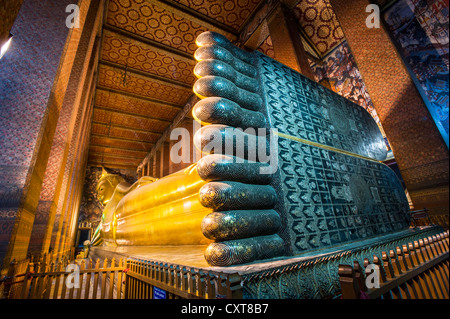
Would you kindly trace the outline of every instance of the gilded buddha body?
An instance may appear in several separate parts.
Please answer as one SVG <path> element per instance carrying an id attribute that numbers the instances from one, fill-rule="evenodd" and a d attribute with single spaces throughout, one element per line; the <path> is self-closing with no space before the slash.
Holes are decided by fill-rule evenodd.
<path id="1" fill-rule="evenodd" d="M 93 246 L 103 244 L 109 246 L 186 245 L 204 245 L 209 244 L 205 251 L 205 259 L 212 265 L 230 265 L 278 255 L 284 253 L 283 241 L 276 233 L 281 225 L 280 215 L 273 209 L 276 201 L 276 195 L 272 187 L 268 185 L 271 176 L 258 174 L 264 164 L 247 161 L 236 163 L 236 157 L 211 154 L 185 169 L 159 179 L 145 176 L 132 185 L 128 184 L 118 175 L 104 173 L 97 185 L 98 199 L 104 206 L 101 222 L 92 239 Z"/>
<path id="2" fill-rule="evenodd" d="M 126 182 L 119 175 L 103 173 L 97 185 L 97 198 L 104 207 L 100 226 L 96 233 L 97 237 L 101 237 L 106 245 L 157 245 L 206 244 L 210 242 L 201 232 L 200 225 L 202 220 L 211 210 L 201 205 L 198 198 L 198 191 L 205 183 L 198 175 L 195 166 L 159 179 L 148 177 L 142 177 L 132 185 Z M 98 242 L 96 237 L 93 242 Z"/>

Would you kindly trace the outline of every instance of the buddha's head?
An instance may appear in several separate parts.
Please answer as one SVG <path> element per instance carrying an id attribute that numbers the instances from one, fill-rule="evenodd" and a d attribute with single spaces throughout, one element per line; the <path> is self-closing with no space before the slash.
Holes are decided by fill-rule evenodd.
<path id="1" fill-rule="evenodd" d="M 105 206 L 111 198 L 115 190 L 117 185 L 124 180 L 120 175 L 114 174 L 109 173 L 103 168 L 101 176 L 97 184 L 97 198 L 103 207 Z"/>

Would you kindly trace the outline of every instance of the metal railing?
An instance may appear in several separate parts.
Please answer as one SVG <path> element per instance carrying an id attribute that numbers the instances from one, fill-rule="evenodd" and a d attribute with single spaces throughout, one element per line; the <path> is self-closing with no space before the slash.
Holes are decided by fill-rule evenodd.
<path id="1" fill-rule="evenodd" d="M 374 255 L 372 263 L 376 267 L 367 267 L 371 263 L 366 257 L 364 261 L 364 268 L 356 261 L 352 265 L 339 265 L 339 278 L 343 299 L 449 299 L 449 231 L 396 247 L 388 252 L 383 251 L 381 257 Z M 378 288 L 372 285 L 372 279 L 378 280 Z M 373 276 L 375 268 L 377 276 Z"/>

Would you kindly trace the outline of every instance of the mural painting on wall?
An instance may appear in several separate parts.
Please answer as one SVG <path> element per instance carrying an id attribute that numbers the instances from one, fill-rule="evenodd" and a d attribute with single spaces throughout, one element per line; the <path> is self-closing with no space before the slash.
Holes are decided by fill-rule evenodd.
<path id="1" fill-rule="evenodd" d="M 339 94 L 366 109 L 372 116 L 380 128 L 384 136 L 384 131 L 382 130 L 381 123 L 376 112 L 356 64 L 355 60 L 346 41 L 344 41 L 338 46 L 323 58 L 323 64 L 311 63 L 311 67 L 315 75 L 315 80 Z M 390 146 L 386 143 L 388 148 Z"/>
<path id="2" fill-rule="evenodd" d="M 97 190 L 96 192 L 97 183 L 100 178 L 102 174 L 102 167 L 88 167 L 86 171 L 83 193 L 80 205 L 79 222 L 83 221 L 87 221 L 91 223 L 93 228 L 96 229 L 101 218 L 103 208 L 97 199 Z M 134 171 L 122 170 L 115 170 L 107 169 L 108 172 L 122 176 L 125 180 L 131 184 L 135 182 L 137 178 Z"/>
<path id="3" fill-rule="evenodd" d="M 418 89 L 423 91 L 425 101 L 434 120 L 448 146 L 449 124 L 449 38 L 448 32 L 449 24 L 449 0 L 400 0 L 383 12 L 383 17 L 390 31 L 396 45 L 405 62 L 418 81 Z"/>

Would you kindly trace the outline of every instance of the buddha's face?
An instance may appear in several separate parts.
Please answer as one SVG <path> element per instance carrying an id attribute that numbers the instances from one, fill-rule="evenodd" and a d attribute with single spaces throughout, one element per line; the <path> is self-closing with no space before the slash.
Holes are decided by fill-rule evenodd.
<path id="1" fill-rule="evenodd" d="M 103 180 L 98 184 L 97 189 L 97 198 L 102 205 L 104 207 L 111 198 L 114 192 L 114 187 L 107 180 Z"/>

